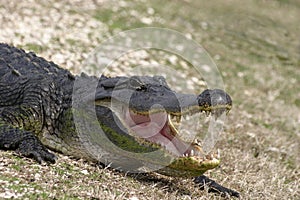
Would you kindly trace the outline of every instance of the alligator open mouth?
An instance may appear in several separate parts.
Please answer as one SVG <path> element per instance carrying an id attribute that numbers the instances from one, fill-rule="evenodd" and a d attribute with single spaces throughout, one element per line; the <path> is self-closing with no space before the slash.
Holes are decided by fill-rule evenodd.
<path id="1" fill-rule="evenodd" d="M 140 138 L 144 139 L 148 143 L 155 145 L 158 145 L 169 154 L 175 158 L 172 163 L 168 166 L 168 172 L 165 173 L 169 175 L 172 170 L 178 176 L 187 176 L 201 174 L 208 169 L 212 169 L 219 165 L 219 154 L 214 152 L 204 152 L 199 141 L 196 138 L 192 141 L 186 141 L 181 138 L 177 126 L 175 125 L 180 117 L 166 112 L 153 112 L 150 114 L 141 114 L 128 109 L 123 109 L 123 116 L 124 122 L 129 129 L 131 133 Z M 219 116 L 224 113 L 228 114 L 228 109 L 224 107 L 220 107 L 217 109 L 204 111 L 208 117 L 210 114 Z"/>
<path id="2" fill-rule="evenodd" d="M 179 138 L 178 130 L 177 129 L 172 121 L 175 116 L 164 112 L 160 112 L 149 114 L 140 114 L 127 109 L 124 115 L 125 122 L 130 129 L 135 135 L 148 141 L 152 143 L 160 145 L 162 147 L 171 154 L 177 157 L 186 157 L 188 156 L 203 157 L 204 153 L 202 150 L 196 139 L 192 144 L 184 141 Z"/>

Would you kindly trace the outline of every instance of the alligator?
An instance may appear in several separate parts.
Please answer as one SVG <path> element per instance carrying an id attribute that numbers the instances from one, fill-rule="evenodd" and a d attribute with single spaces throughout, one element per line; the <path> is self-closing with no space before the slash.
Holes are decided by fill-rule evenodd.
<path id="1" fill-rule="evenodd" d="M 55 163 L 57 159 L 54 152 L 105 164 L 121 171 L 132 172 L 147 172 L 146 167 L 153 169 L 158 173 L 170 176 L 192 177 L 195 184 L 201 188 L 220 195 L 239 197 L 239 193 L 235 191 L 220 185 L 203 174 L 219 165 L 219 159 L 216 153 L 204 153 L 200 144 L 197 140 L 187 141 L 181 137 L 173 119 L 197 113 L 206 112 L 217 117 L 229 111 L 232 106 L 231 97 L 221 89 L 206 89 L 199 95 L 179 93 L 171 90 L 163 76 L 151 76 L 109 77 L 102 75 L 98 78 L 84 74 L 74 75 L 52 62 L 48 61 L 32 52 L 28 52 L 4 43 L 0 43 L 0 150 L 14 150 L 21 156 L 33 158 L 38 162 Z M 90 91 L 91 85 L 96 82 L 94 91 Z M 95 129 L 89 127 L 101 127 Z"/>

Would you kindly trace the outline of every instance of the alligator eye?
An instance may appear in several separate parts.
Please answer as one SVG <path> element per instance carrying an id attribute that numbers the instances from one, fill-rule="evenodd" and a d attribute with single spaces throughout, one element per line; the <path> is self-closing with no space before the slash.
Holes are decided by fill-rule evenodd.
<path id="1" fill-rule="evenodd" d="M 129 81 L 129 85 L 130 87 L 135 89 L 138 90 L 143 90 L 145 87 L 144 83 L 142 81 L 135 77 L 131 77 Z"/>

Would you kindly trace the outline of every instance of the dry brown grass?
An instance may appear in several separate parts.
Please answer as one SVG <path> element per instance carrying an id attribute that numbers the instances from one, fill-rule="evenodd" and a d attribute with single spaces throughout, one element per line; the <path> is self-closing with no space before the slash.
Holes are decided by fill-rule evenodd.
<path id="1" fill-rule="evenodd" d="M 222 163 L 220 167 L 207 173 L 207 175 L 222 184 L 241 192 L 241 199 L 300 199 L 300 145 L 300 43 L 299 32 L 300 6 L 297 0 L 242 1 L 214 1 L 210 3 L 198 1 L 181 1 L 163 2 L 154 0 L 145 2 L 141 1 L 126 1 L 111 3 L 107 1 L 45 1 L 32 0 L 28 1 L 6 0 L 0 2 L 0 41 L 19 46 L 29 50 L 33 50 L 43 56 L 76 73 L 82 71 L 78 67 L 90 51 L 108 36 L 119 31 L 147 25 L 150 21 L 152 26 L 159 26 L 175 29 L 191 36 L 205 47 L 215 60 L 221 72 L 227 89 L 234 101 L 234 106 L 217 147 L 222 151 Z M 193 187 L 190 179 L 176 179 L 153 174 L 146 176 L 133 177 L 107 169 L 101 169 L 93 164 L 59 155 L 58 163 L 53 165 L 38 165 L 33 161 L 19 157 L 13 153 L 0 151 L 0 198 L 11 197 L 22 199 L 167 199 L 223 199 Z"/>

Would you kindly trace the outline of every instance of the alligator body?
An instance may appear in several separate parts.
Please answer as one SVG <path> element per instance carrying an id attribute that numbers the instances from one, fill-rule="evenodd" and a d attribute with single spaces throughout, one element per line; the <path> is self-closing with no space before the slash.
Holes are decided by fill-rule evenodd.
<path id="1" fill-rule="evenodd" d="M 40 162 L 46 161 L 52 163 L 57 159 L 49 149 L 71 156 L 104 163 L 124 171 L 139 172 L 147 166 L 151 170 L 171 176 L 195 177 L 194 182 L 202 187 L 207 184 L 210 191 L 235 196 L 239 196 L 237 192 L 221 186 L 201 174 L 219 165 L 219 161 L 214 154 L 205 155 L 197 141 L 188 142 L 181 139 L 171 119 L 203 111 L 219 115 L 230 110 L 232 102 L 230 96 L 221 90 L 206 90 L 199 95 L 177 93 L 171 90 L 163 77 L 157 76 L 150 77 L 146 76 L 118 77 L 110 78 L 102 75 L 99 79 L 85 75 L 74 76 L 68 71 L 38 56 L 31 52 L 27 53 L 23 50 L 4 44 L 0 43 L 0 149 L 7 150 L 14 150 L 27 157 L 31 157 Z M 90 85 L 97 83 L 92 92 Z"/>

